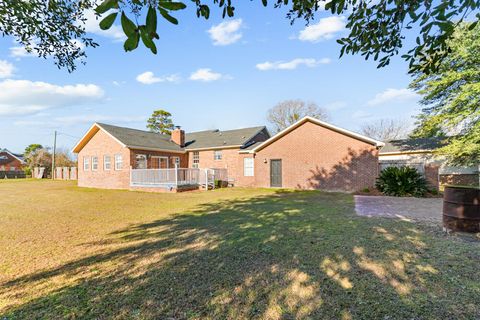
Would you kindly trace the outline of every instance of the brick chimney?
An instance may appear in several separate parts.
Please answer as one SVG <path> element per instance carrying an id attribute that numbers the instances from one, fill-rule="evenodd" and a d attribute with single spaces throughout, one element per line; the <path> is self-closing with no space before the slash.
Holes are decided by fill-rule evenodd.
<path id="1" fill-rule="evenodd" d="M 175 129 L 172 131 L 171 136 L 171 140 L 178 145 L 182 147 L 184 147 L 185 143 L 185 134 L 184 130 L 182 130 L 180 126 L 175 126 Z"/>

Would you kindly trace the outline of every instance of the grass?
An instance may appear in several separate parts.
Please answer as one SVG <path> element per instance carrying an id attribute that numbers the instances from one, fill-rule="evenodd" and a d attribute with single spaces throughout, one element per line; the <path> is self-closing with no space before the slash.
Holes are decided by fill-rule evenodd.
<path id="1" fill-rule="evenodd" d="M 345 319 L 480 319 L 480 243 L 442 234 L 439 226 L 384 219 L 363 218 L 354 215 L 352 195 L 308 191 L 299 192 L 261 189 L 223 189 L 218 191 L 163 194 L 77 188 L 72 182 L 32 181 L 0 181 L 0 319 Z"/>

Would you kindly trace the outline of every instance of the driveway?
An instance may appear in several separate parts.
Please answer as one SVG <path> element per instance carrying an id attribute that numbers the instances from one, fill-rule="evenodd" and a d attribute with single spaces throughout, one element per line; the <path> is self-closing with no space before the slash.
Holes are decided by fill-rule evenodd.
<path id="1" fill-rule="evenodd" d="M 403 197 L 375 196 L 371 196 L 355 195 L 355 210 L 358 215 L 372 217 L 387 217 L 414 220 L 420 220 L 434 222 L 440 222 L 442 219 L 442 212 L 443 198 L 419 198 Z"/>

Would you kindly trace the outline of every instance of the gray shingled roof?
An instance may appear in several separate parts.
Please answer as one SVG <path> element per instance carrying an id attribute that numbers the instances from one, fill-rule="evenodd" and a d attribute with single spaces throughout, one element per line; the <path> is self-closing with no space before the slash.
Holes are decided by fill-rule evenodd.
<path id="1" fill-rule="evenodd" d="M 233 130 L 222 131 L 218 130 L 212 130 L 189 133 L 186 133 L 185 138 L 186 144 L 185 149 L 211 148 L 236 145 L 243 146 L 254 136 L 266 128 L 263 126 Z M 159 149 L 171 151 L 181 151 L 185 150 L 170 140 L 170 136 L 141 130 L 115 126 L 101 123 L 97 124 L 128 147 L 137 147 L 153 149 Z"/>
<path id="2" fill-rule="evenodd" d="M 190 133 L 186 133 L 186 150 L 191 149 L 210 148 L 226 146 L 242 146 L 244 145 L 259 132 L 265 129 L 265 126 L 258 126 L 260 127 L 255 127 L 232 130 L 220 131 L 222 130 L 210 130 Z"/>
<path id="3" fill-rule="evenodd" d="M 419 138 L 407 139 L 393 140 L 385 143 L 385 145 L 380 151 L 380 153 L 395 152 L 403 152 L 426 151 L 432 151 L 441 147 L 446 144 L 445 138 L 437 137 L 431 138 Z"/>
<path id="4" fill-rule="evenodd" d="M 182 148 L 170 140 L 170 136 L 141 130 L 121 127 L 100 123 L 97 124 L 128 147 L 138 147 L 152 149 L 159 149 L 171 151 L 183 151 L 183 148 Z"/>

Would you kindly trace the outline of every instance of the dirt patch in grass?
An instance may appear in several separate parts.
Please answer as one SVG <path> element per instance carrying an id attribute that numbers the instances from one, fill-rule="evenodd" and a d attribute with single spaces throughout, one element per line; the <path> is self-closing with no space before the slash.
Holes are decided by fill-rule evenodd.
<path id="1" fill-rule="evenodd" d="M 68 182 L 26 181 L 0 184 L 0 316 L 9 319 L 76 319 L 80 318 L 117 319 L 310 319 L 427 319 L 450 318 L 474 319 L 480 317 L 478 298 L 480 294 L 480 246 L 478 242 L 447 236 L 431 226 L 387 219 L 371 219 L 355 216 L 352 195 L 309 191 L 295 192 L 259 189 L 225 189 L 208 192 L 172 194 L 155 194 L 108 190 L 81 189 Z"/>

